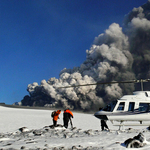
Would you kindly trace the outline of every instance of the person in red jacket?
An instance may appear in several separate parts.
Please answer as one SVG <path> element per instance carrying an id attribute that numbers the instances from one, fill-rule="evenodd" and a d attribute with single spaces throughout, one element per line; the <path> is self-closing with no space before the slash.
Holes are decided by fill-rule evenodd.
<path id="1" fill-rule="evenodd" d="M 68 125 L 69 119 L 72 127 L 73 129 L 73 127 L 72 123 L 71 118 L 73 118 L 73 114 L 69 109 L 65 109 L 67 110 L 64 110 L 63 116 L 64 126 L 66 128 L 68 128 Z"/>
<path id="2" fill-rule="evenodd" d="M 57 110 L 54 115 L 53 120 L 53 125 L 56 126 L 57 126 L 57 121 L 59 117 L 59 115 L 61 112 L 61 110 Z"/>

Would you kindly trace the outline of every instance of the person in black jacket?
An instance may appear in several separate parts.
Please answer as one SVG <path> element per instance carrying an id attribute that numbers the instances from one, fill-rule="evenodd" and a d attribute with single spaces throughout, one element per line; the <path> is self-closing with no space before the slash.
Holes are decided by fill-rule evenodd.
<path id="1" fill-rule="evenodd" d="M 73 127 L 72 123 L 71 118 L 73 118 L 73 114 L 69 109 L 65 109 L 67 110 L 64 110 L 63 116 L 64 126 L 66 128 L 68 128 L 68 125 L 69 119 L 71 124 L 72 129 Z"/>
<path id="2" fill-rule="evenodd" d="M 101 129 L 103 132 L 105 128 L 109 130 L 109 129 L 106 123 L 106 120 L 101 120 Z M 103 110 L 101 109 L 103 108 L 99 108 L 99 111 Z"/>

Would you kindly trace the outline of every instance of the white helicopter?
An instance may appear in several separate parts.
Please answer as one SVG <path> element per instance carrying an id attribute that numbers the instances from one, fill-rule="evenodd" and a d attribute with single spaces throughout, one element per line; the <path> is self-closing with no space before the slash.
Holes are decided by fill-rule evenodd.
<path id="1" fill-rule="evenodd" d="M 150 79 L 142 79 L 140 80 L 123 81 L 119 82 L 115 81 L 111 82 L 98 83 L 81 85 L 76 85 L 64 87 L 66 88 L 80 86 L 86 86 L 103 84 L 107 84 L 124 83 L 141 83 L 141 91 L 139 91 L 133 92 L 133 95 L 126 95 L 119 99 L 114 101 L 108 105 L 104 108 L 94 114 L 95 117 L 102 120 L 109 120 L 113 123 L 115 121 L 117 121 L 121 123 L 116 125 L 118 126 L 122 126 L 126 125 L 122 122 L 127 121 L 137 121 L 140 123 L 138 124 L 125 124 L 129 126 L 132 125 L 138 125 L 136 126 L 143 125 L 150 126 L 150 122 L 149 124 L 143 124 L 144 121 L 150 121 L 150 91 L 143 91 L 143 82 L 150 82 Z"/>
<path id="2" fill-rule="evenodd" d="M 149 124 L 143 124 L 143 121 L 150 121 L 150 91 L 143 91 L 143 82 L 150 82 L 150 79 L 141 80 L 143 79 L 140 80 L 135 80 L 131 81 L 119 82 L 120 83 L 141 83 L 141 85 L 142 91 L 139 91 L 133 92 L 133 95 L 126 95 L 115 101 L 114 101 L 101 110 L 95 113 L 94 116 L 102 120 L 110 120 L 113 124 L 113 121 L 117 121 L 121 123 L 117 125 L 119 126 L 123 125 L 146 125 L 150 126 L 150 122 Z M 137 121 L 141 124 L 123 124 L 124 121 Z M 113 82 L 110 84 L 115 83 L 119 83 L 117 82 Z"/>

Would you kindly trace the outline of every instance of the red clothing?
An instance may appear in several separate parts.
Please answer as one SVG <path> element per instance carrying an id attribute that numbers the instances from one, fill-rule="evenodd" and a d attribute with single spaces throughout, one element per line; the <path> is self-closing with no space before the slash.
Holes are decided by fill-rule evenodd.
<path id="1" fill-rule="evenodd" d="M 63 112 L 65 113 L 69 113 L 73 118 L 73 113 L 68 109 Z"/>
<path id="2" fill-rule="evenodd" d="M 62 112 L 59 110 L 58 109 L 54 115 L 53 120 L 57 121 L 60 113 Z"/>
<path id="3" fill-rule="evenodd" d="M 66 128 L 68 128 L 68 125 L 69 119 L 72 127 L 72 123 L 71 118 L 73 118 L 73 114 L 69 109 L 65 109 L 67 110 L 64 110 L 63 116 L 64 126 Z"/>

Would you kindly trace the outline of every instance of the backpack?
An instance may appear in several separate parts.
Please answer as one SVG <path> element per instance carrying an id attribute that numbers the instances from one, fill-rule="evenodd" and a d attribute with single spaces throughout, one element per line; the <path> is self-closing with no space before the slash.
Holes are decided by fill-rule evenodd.
<path id="1" fill-rule="evenodd" d="M 57 111 L 53 111 L 51 114 L 52 119 L 53 118 L 56 112 Z"/>

